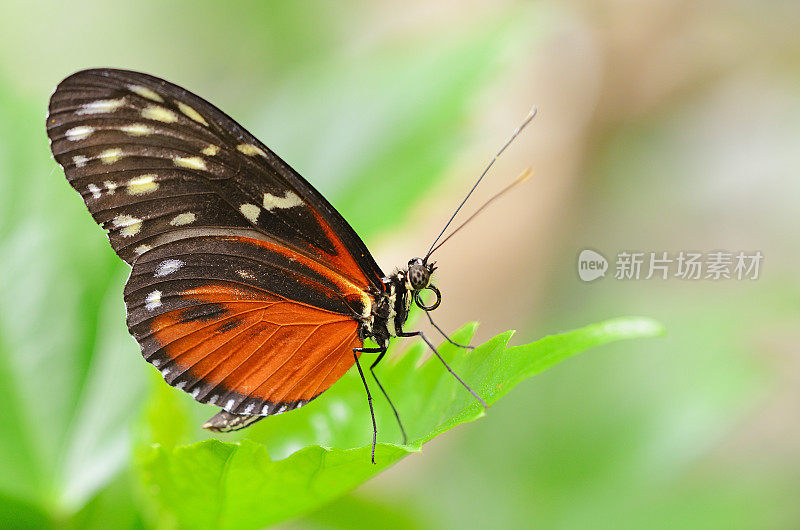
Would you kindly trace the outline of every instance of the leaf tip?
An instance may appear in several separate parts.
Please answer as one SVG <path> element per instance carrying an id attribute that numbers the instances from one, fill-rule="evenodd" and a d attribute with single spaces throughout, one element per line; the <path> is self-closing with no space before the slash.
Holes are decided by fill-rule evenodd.
<path id="1" fill-rule="evenodd" d="M 667 333 L 665 327 L 659 322 L 654 319 L 646 317 L 624 317 L 606 321 L 603 326 L 605 330 L 619 336 L 634 338 L 639 337 L 648 337 L 663 336 Z"/>

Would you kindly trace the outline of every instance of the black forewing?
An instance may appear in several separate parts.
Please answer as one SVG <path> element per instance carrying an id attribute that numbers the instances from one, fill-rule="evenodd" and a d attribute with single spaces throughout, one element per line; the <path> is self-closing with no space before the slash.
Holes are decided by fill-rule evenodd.
<path id="1" fill-rule="evenodd" d="M 253 229 L 265 240 L 279 243 L 328 267 L 365 289 L 381 291 L 381 271 L 357 234 L 327 200 L 285 162 L 221 110 L 183 88 L 147 74 L 113 69 L 94 69 L 77 72 L 60 83 L 50 101 L 47 129 L 55 159 L 63 166 L 70 184 L 81 194 L 95 220 L 106 229 L 113 248 L 127 263 L 133 263 L 137 256 L 181 234 L 196 235 L 198 230 Z"/>

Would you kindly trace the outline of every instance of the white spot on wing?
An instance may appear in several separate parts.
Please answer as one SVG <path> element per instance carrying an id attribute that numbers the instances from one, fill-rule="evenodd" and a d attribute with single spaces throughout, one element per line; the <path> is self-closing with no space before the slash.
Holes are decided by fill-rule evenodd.
<path id="1" fill-rule="evenodd" d="M 143 86 L 137 85 L 128 85 L 128 89 L 140 96 L 154 101 L 163 103 L 164 101 L 162 97 L 153 90 Z"/>
<path id="2" fill-rule="evenodd" d="M 158 359 L 154 359 L 151 364 L 155 367 L 159 367 L 162 362 L 162 360 L 157 358 Z"/>
<path id="3" fill-rule="evenodd" d="M 181 112 L 191 119 L 200 123 L 207 126 L 208 124 L 201 114 L 194 109 L 190 106 L 182 102 L 178 101 L 177 104 Z"/>
<path id="4" fill-rule="evenodd" d="M 196 215 L 192 212 L 186 212 L 176 215 L 169 223 L 170 225 L 175 226 L 182 226 L 190 224 L 196 221 Z"/>
<path id="5" fill-rule="evenodd" d="M 101 152 L 97 157 L 104 164 L 111 164 L 116 162 L 123 157 L 123 153 L 122 149 L 118 148 L 110 148 Z"/>
<path id="6" fill-rule="evenodd" d="M 150 245 L 143 244 L 138 246 L 133 250 L 136 255 L 140 255 L 149 250 L 153 247 L 148 246 Z"/>
<path id="7" fill-rule="evenodd" d="M 244 154 L 248 156 L 252 156 L 258 154 L 266 157 L 266 153 L 259 147 L 252 144 L 246 143 L 241 144 L 237 145 L 237 150 Z"/>
<path id="8" fill-rule="evenodd" d="M 141 123 L 132 123 L 134 124 L 127 125 L 120 127 L 121 131 L 131 136 L 144 136 L 149 135 L 155 133 L 155 129 L 145 124 Z"/>
<path id="9" fill-rule="evenodd" d="M 260 214 L 261 209 L 257 206 L 253 204 L 245 203 L 240 206 L 239 210 L 247 219 L 253 223 L 256 223 Z"/>
<path id="10" fill-rule="evenodd" d="M 88 191 L 91 193 L 93 198 L 97 199 L 101 197 L 101 192 L 99 187 L 92 183 L 90 183 L 87 187 Z"/>
<path id="11" fill-rule="evenodd" d="M 175 157 L 173 160 L 174 164 L 179 167 L 183 167 L 191 169 L 203 170 L 207 169 L 205 162 L 202 158 L 197 156 L 195 157 Z"/>
<path id="12" fill-rule="evenodd" d="M 145 307 L 148 311 L 152 311 L 156 309 L 162 305 L 161 298 L 162 293 L 158 290 L 154 290 L 147 295 L 145 301 Z"/>
<path id="13" fill-rule="evenodd" d="M 263 205 L 265 209 L 269 211 L 275 209 L 286 209 L 302 205 L 304 204 L 301 198 L 291 191 L 287 191 L 283 197 L 278 197 L 269 193 L 264 193 L 263 200 Z"/>
<path id="14" fill-rule="evenodd" d="M 201 390 L 201 388 L 199 387 L 195 387 L 191 393 L 191 394 L 193 398 L 197 398 Z"/>
<path id="15" fill-rule="evenodd" d="M 113 113 L 126 103 L 124 98 L 120 98 L 118 99 L 98 100 L 84 104 L 77 110 L 76 114 L 80 115 L 84 115 L 106 113 Z"/>
<path id="16" fill-rule="evenodd" d="M 269 403 L 265 404 L 264 404 L 262 408 L 262 415 L 267 415 L 269 411 Z"/>
<path id="17" fill-rule="evenodd" d="M 176 113 L 163 107 L 156 105 L 149 105 L 141 111 L 142 117 L 167 123 L 173 123 L 177 121 L 178 117 Z"/>
<path id="18" fill-rule="evenodd" d="M 112 221 L 114 228 L 120 229 L 120 234 L 124 237 L 130 237 L 138 234 L 141 229 L 142 224 L 142 220 L 129 215 L 122 214 L 115 217 Z"/>
<path id="19" fill-rule="evenodd" d="M 241 269 L 236 271 L 238 275 L 244 279 L 251 280 L 255 280 L 256 278 L 252 273 L 246 270 Z"/>
<path id="20" fill-rule="evenodd" d="M 255 403 L 249 403 L 245 409 L 245 414 L 251 414 L 251 413 L 255 407 Z"/>
<path id="21" fill-rule="evenodd" d="M 209 402 L 207 403 L 212 405 L 216 403 L 219 397 L 217 394 L 213 394 L 208 401 Z"/>
<path id="22" fill-rule="evenodd" d="M 229 399 L 224 408 L 229 412 L 233 408 L 235 401 L 234 399 Z"/>
<path id="23" fill-rule="evenodd" d="M 77 126 L 66 131 L 65 134 L 66 138 L 71 141 L 76 141 L 85 139 L 89 137 L 95 130 L 92 126 Z"/>
<path id="24" fill-rule="evenodd" d="M 73 156 L 73 161 L 76 167 L 84 167 L 87 163 L 89 160 L 86 156 L 80 155 L 75 155 L 77 156 Z"/>
<path id="25" fill-rule="evenodd" d="M 180 260 L 176 259 L 168 259 L 163 261 L 158 265 L 154 275 L 156 277 L 161 277 L 166 276 L 179 270 L 185 263 Z"/>
<path id="26" fill-rule="evenodd" d="M 187 381 L 180 381 L 179 383 L 175 385 L 175 388 L 182 390 L 183 390 L 187 383 Z"/>
<path id="27" fill-rule="evenodd" d="M 114 195 L 117 185 L 114 181 L 107 180 L 103 182 L 103 183 L 106 188 L 109 195 Z"/>

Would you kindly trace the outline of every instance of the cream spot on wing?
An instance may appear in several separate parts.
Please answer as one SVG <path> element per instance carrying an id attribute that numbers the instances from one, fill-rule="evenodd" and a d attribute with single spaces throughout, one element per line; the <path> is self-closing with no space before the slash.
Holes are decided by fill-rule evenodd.
<path id="1" fill-rule="evenodd" d="M 177 100 L 177 104 L 181 112 L 191 119 L 200 123 L 207 126 L 208 124 L 200 113 L 190 106 Z"/>
<path id="2" fill-rule="evenodd" d="M 245 203 L 240 206 L 239 210 L 247 219 L 253 223 L 256 223 L 260 214 L 261 209 L 257 206 L 253 204 Z"/>
<path id="3" fill-rule="evenodd" d="M 155 133 L 155 129 L 145 124 L 141 123 L 136 123 L 120 127 L 121 131 L 131 136 L 144 136 L 149 135 Z"/>
<path id="4" fill-rule="evenodd" d="M 90 183 L 87 187 L 89 191 L 94 199 L 97 199 L 101 197 L 101 191 L 99 187 L 92 183 Z"/>
<path id="5" fill-rule="evenodd" d="M 151 364 L 156 368 L 162 364 L 162 360 L 160 359 L 154 359 Z"/>
<path id="6" fill-rule="evenodd" d="M 120 230 L 120 234 L 124 237 L 130 237 L 134 236 L 140 232 L 142 226 L 142 222 L 140 221 Z"/>
<path id="7" fill-rule="evenodd" d="M 205 155 L 210 156 L 214 156 L 218 153 L 220 149 L 217 145 L 209 144 L 208 146 L 204 148 L 201 152 Z"/>
<path id="8" fill-rule="evenodd" d="M 84 167 L 87 163 L 89 160 L 86 156 L 80 155 L 75 155 L 77 156 L 73 156 L 73 161 L 76 167 Z"/>
<path id="9" fill-rule="evenodd" d="M 186 212 L 176 215 L 169 223 L 170 225 L 175 226 L 182 226 L 190 224 L 196 221 L 196 214 L 192 212 Z"/>
<path id="10" fill-rule="evenodd" d="M 163 107 L 156 105 L 149 105 L 141 111 L 142 117 L 168 123 L 173 123 L 177 121 L 178 117 L 176 113 Z"/>
<path id="11" fill-rule="evenodd" d="M 135 255 L 140 255 L 153 248 L 148 245 L 144 244 L 137 246 L 134 250 Z"/>
<path id="12" fill-rule="evenodd" d="M 108 113 L 114 112 L 125 104 L 125 98 L 121 98 L 117 99 L 98 100 L 84 104 L 76 111 L 76 114 L 81 115 Z"/>
<path id="13" fill-rule="evenodd" d="M 95 130 L 92 126 L 77 126 L 66 131 L 65 134 L 66 138 L 71 141 L 76 141 L 85 139 L 89 137 Z"/>
<path id="14" fill-rule="evenodd" d="M 241 152 L 246 155 L 251 156 L 258 154 L 263 155 L 261 156 L 266 156 L 266 154 L 260 147 L 248 143 L 245 143 L 237 145 L 237 149 Z"/>
<path id="15" fill-rule="evenodd" d="M 103 182 L 103 183 L 109 195 L 114 195 L 117 185 L 114 181 L 107 180 Z"/>
<path id="16" fill-rule="evenodd" d="M 128 194 L 133 195 L 142 195 L 153 192 L 159 188 L 159 183 L 155 181 L 156 174 L 146 174 L 131 179 L 127 184 L 126 187 Z"/>
<path id="17" fill-rule="evenodd" d="M 176 388 L 180 390 L 183 390 L 187 383 L 187 381 L 181 381 L 175 385 L 175 389 Z"/>
<path id="18" fill-rule="evenodd" d="M 123 157 L 123 153 L 122 149 L 118 148 L 110 148 L 101 152 L 97 157 L 104 164 L 111 164 L 116 162 Z"/>
<path id="19" fill-rule="evenodd" d="M 112 221 L 114 228 L 120 229 L 120 234 L 124 237 L 130 237 L 138 234 L 142 226 L 142 220 L 129 215 L 122 214 L 115 217 Z"/>
<path id="20" fill-rule="evenodd" d="M 166 276 L 173 273 L 177 271 L 184 266 L 184 262 L 180 260 L 176 259 L 168 259 L 159 263 L 155 272 L 154 277 L 161 277 Z"/>
<path id="21" fill-rule="evenodd" d="M 195 387 L 192 392 L 191 394 L 193 398 L 197 398 L 201 390 L 201 388 L 199 387 Z"/>
<path id="22" fill-rule="evenodd" d="M 145 308 L 150 311 L 154 310 L 162 305 L 161 298 L 162 293 L 158 290 L 154 290 L 147 295 L 145 301 Z"/>
<path id="23" fill-rule="evenodd" d="M 140 96 L 157 102 L 163 103 L 164 101 L 162 97 L 153 90 L 143 86 L 137 85 L 128 85 L 128 89 Z"/>
<path id="24" fill-rule="evenodd" d="M 175 157 L 173 160 L 174 164 L 179 167 L 183 167 L 192 169 L 203 170 L 207 169 L 205 162 L 201 157 Z"/>
<path id="25" fill-rule="evenodd" d="M 269 193 L 264 193 L 263 200 L 263 207 L 269 211 L 275 209 L 286 209 L 302 205 L 304 204 L 300 197 L 291 191 L 287 191 L 283 197 L 278 197 Z"/>

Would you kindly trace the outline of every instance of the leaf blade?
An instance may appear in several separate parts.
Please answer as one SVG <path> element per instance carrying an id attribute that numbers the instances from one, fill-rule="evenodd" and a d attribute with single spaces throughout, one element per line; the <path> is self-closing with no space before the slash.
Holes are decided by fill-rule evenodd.
<path id="1" fill-rule="evenodd" d="M 419 388 L 430 388 L 429 382 L 442 383 L 426 405 L 426 412 L 414 416 L 411 426 L 425 430 L 408 445 L 380 442 L 376 448 L 376 466 L 369 463 L 371 446 L 366 444 L 351 448 L 328 447 L 309 445 L 282 459 L 272 459 L 266 446 L 248 438 L 236 443 L 208 440 L 170 449 L 158 446 L 144 451 L 139 463 L 146 490 L 164 492 L 150 497 L 163 513 L 188 527 L 257 528 L 306 513 L 349 491 L 409 454 L 420 451 L 423 444 L 458 425 L 482 417 L 484 410 L 462 389 L 455 387 L 435 362 L 425 362 L 417 370 L 413 358 L 395 365 L 386 381 L 403 383 L 412 391 L 416 389 L 414 382 L 419 381 Z M 551 336 L 530 344 L 508 348 L 511 331 L 497 336 L 467 355 L 456 356 L 456 347 L 442 346 L 443 355 L 452 357 L 462 376 L 483 390 L 495 389 L 487 398 L 494 403 L 524 380 L 586 349 L 619 340 L 655 336 L 663 333 L 663 328 L 650 319 L 627 318 L 612 320 Z M 467 325 L 458 335 L 471 335 L 475 325 Z M 402 408 L 405 404 L 405 392 L 396 403 Z M 418 347 L 411 355 L 423 355 Z"/>

